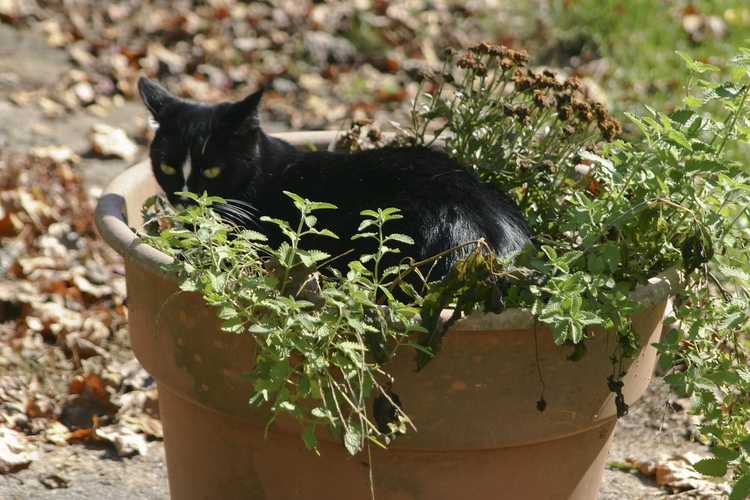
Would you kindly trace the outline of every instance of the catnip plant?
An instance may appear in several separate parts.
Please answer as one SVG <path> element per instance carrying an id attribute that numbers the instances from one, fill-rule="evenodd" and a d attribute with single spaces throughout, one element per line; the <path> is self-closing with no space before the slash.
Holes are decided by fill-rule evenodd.
<path id="1" fill-rule="evenodd" d="M 640 306 L 630 300 L 630 292 L 649 278 L 673 269 L 683 277 L 674 289 L 675 311 L 659 347 L 666 379 L 678 393 L 691 396 L 695 411 L 703 417 L 702 435 L 716 457 L 694 464 L 697 471 L 722 477 L 730 468 L 736 481 L 731 498 L 738 499 L 750 494 L 750 371 L 749 364 L 750 233 L 747 210 L 750 203 L 750 169 L 745 160 L 750 136 L 746 97 L 750 89 L 750 50 L 744 49 L 725 69 L 730 78 L 722 83 L 706 77 L 721 70 L 681 54 L 692 74 L 683 107 L 667 114 L 647 107 L 643 116 L 628 115 L 633 140 L 620 139 L 622 128 L 599 103 L 586 100 L 584 87 L 578 81 L 528 69 L 525 53 L 482 44 L 460 54 L 450 53 L 441 73 L 426 78 L 413 108 L 412 123 L 402 131 L 413 143 L 429 145 L 441 140 L 449 152 L 515 198 L 530 225 L 535 242 L 518 255 L 511 266 L 487 259 L 477 261 L 473 276 L 486 276 L 485 284 L 503 278 L 503 307 L 524 307 L 551 330 L 557 344 L 575 346 L 571 359 L 580 359 L 593 326 L 618 333 L 618 346 L 612 357 L 613 372 L 606 382 L 614 393 L 619 415 L 627 413 L 621 382 L 627 362 L 639 349 L 629 318 Z M 483 307 L 482 301 L 469 300 L 451 275 L 434 285 L 424 299 L 423 311 L 429 320 L 442 305 L 459 304 L 466 312 Z"/>
<path id="2" fill-rule="evenodd" d="M 268 218 L 262 219 L 279 227 L 286 240 L 276 247 L 270 246 L 262 233 L 230 226 L 211 207 L 224 201 L 220 198 L 181 192 L 194 203 L 180 212 L 155 197 L 143 209 L 148 242 L 175 259 L 168 269 L 177 274 L 181 292 L 199 292 L 210 306 L 216 307 L 225 332 L 250 334 L 256 342 L 255 365 L 249 375 L 254 381 L 250 404 L 269 406 L 273 420 L 280 414 L 289 414 L 303 425 L 302 439 L 309 449 L 317 450 L 316 428 L 326 426 L 342 438 L 348 452 L 356 455 L 370 441 L 383 447 L 394 435 L 415 428 L 389 388 L 393 378 L 380 366 L 412 342 L 409 335 L 420 330 L 418 309 L 394 297 L 393 290 L 398 287 L 410 266 L 383 266 L 383 257 L 413 242 L 407 235 L 387 232 L 387 223 L 403 217 L 396 208 L 363 211 L 357 238 L 372 240 L 372 252 L 348 261 L 346 274 L 327 265 L 334 259 L 347 257 L 301 248 L 302 241 L 311 235 L 338 238 L 332 231 L 317 227 L 316 211 L 337 209 L 332 204 L 307 200 L 289 192 L 284 192 L 300 213 L 297 223 Z M 374 398 L 374 408 L 367 404 Z"/>

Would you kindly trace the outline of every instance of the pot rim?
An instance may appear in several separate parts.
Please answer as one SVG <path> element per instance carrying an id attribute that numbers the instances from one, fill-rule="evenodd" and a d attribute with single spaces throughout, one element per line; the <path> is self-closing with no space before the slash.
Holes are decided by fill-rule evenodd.
<path id="1" fill-rule="evenodd" d="M 129 226 L 127 221 L 126 198 L 128 188 L 150 170 L 150 160 L 146 159 L 131 166 L 114 178 L 104 190 L 96 205 L 95 214 L 95 224 L 102 238 L 128 263 L 134 263 L 153 273 L 176 281 L 175 276 L 165 270 L 163 266 L 172 262 L 172 258 L 143 242 Z M 451 330 L 474 331 L 528 329 L 534 326 L 535 321 L 529 310 L 509 309 L 499 314 L 489 313 L 474 313 L 457 321 Z M 649 279 L 647 284 L 638 285 L 631 294 L 631 298 L 645 307 L 666 301 L 683 280 L 682 272 L 672 268 Z M 284 140 L 298 147 L 314 146 L 330 149 L 342 132 L 331 130 L 276 133 L 270 135 Z M 450 314 L 449 310 L 443 314 Z"/>

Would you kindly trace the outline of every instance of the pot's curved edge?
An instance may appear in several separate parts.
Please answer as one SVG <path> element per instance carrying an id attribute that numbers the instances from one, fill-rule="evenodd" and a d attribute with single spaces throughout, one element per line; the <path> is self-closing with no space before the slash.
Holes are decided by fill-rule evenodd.
<path id="1" fill-rule="evenodd" d="M 173 259 L 160 251 L 142 242 L 128 224 L 124 193 L 128 186 L 151 174 L 149 160 L 144 160 L 127 169 L 117 176 L 105 189 L 97 204 L 95 212 L 95 224 L 102 238 L 127 261 L 134 263 L 158 275 L 168 275 L 162 266 L 172 262 Z M 489 313 L 475 313 L 459 320 L 451 328 L 455 331 L 475 331 L 521 329 L 533 328 L 535 320 L 529 311 L 516 309 L 509 309 L 499 314 Z M 683 273 L 675 269 L 670 269 L 648 280 L 648 284 L 639 285 L 630 296 L 633 300 L 647 307 L 666 300 L 672 292 L 680 286 L 684 279 Z M 333 130 L 277 133 L 271 135 L 285 140 L 298 147 L 312 146 L 328 149 L 336 140 L 341 132 Z M 451 311 L 446 311 L 442 316 L 449 317 Z"/>
<path id="2" fill-rule="evenodd" d="M 523 329 L 530 329 L 534 327 L 535 320 L 532 314 L 527 310 L 515 309 L 508 309 L 499 314 L 480 312 L 476 312 L 459 320 L 450 329 L 454 331 L 477 331 Z M 630 295 L 631 300 L 639 304 L 645 309 L 668 300 L 675 290 L 679 289 L 684 282 L 684 272 L 671 268 L 649 279 L 647 284 L 638 285 Z M 444 311 L 443 317 L 447 316 L 448 311 Z"/>

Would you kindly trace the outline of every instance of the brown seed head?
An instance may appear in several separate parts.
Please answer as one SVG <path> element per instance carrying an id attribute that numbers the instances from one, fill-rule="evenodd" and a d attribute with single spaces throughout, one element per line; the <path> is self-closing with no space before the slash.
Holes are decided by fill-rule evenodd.
<path id="1" fill-rule="evenodd" d="M 540 108 L 545 108 L 554 106 L 554 97 L 553 97 L 542 90 L 535 90 L 532 99 L 535 105 Z"/>
<path id="2" fill-rule="evenodd" d="M 573 115 L 573 109 L 572 107 L 568 105 L 563 105 L 565 106 L 560 106 L 558 109 L 558 118 L 562 121 L 566 121 L 571 119 Z"/>
<path id="3" fill-rule="evenodd" d="M 565 88 L 566 88 L 573 91 L 582 91 L 583 87 L 583 86 L 580 80 L 576 77 L 572 77 L 568 79 L 567 79 L 564 84 Z"/>
<path id="4" fill-rule="evenodd" d="M 490 53 L 490 45 L 484 42 L 483 42 L 479 44 L 468 49 L 473 53 L 478 54 L 484 55 Z"/>
<path id="5" fill-rule="evenodd" d="M 478 62 L 474 54 L 470 52 L 466 52 L 459 60 L 456 64 L 459 67 L 465 69 L 471 69 L 475 68 L 475 67 Z"/>
<path id="6" fill-rule="evenodd" d="M 518 51 L 514 50 L 510 50 L 510 56 L 516 64 L 521 65 L 525 65 L 529 59 L 528 54 L 526 50 L 523 49 Z"/>
<path id="7" fill-rule="evenodd" d="M 598 127 L 604 138 L 609 142 L 613 141 L 622 131 L 621 127 L 619 123 L 616 119 L 608 117 L 598 123 Z"/>
<path id="8" fill-rule="evenodd" d="M 500 62 L 500 66 L 503 70 L 507 70 L 511 69 L 514 65 L 514 63 L 512 59 L 505 57 L 503 58 L 502 58 Z"/>

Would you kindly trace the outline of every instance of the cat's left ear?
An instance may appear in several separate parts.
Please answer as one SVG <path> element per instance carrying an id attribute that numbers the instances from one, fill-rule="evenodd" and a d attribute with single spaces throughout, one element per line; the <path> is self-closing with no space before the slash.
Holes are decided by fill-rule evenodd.
<path id="1" fill-rule="evenodd" d="M 260 103 L 264 90 L 262 88 L 242 100 L 231 104 L 223 120 L 225 125 L 232 130 L 235 134 L 242 135 L 252 132 L 260 128 L 260 124 L 259 113 Z"/>
<path id="2" fill-rule="evenodd" d="M 160 118 L 161 110 L 168 104 L 179 100 L 156 82 L 141 76 L 138 81 L 138 91 L 144 103 L 151 113 L 154 119 L 158 122 Z"/>

